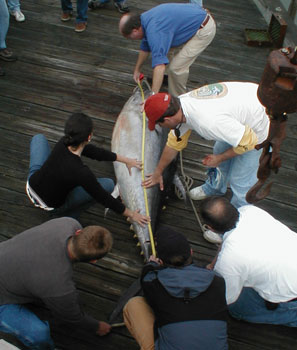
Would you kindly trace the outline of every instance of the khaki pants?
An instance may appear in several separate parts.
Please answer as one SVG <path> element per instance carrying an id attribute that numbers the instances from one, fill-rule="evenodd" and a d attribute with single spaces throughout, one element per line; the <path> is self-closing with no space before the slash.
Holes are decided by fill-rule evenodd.
<path id="1" fill-rule="evenodd" d="M 200 53 L 204 51 L 214 38 L 216 31 L 216 26 L 214 21 L 212 17 L 210 16 L 209 20 L 205 27 L 199 29 L 193 37 L 186 43 L 183 46 L 171 49 L 168 56 L 170 62 L 167 68 L 169 91 L 170 94 L 177 96 L 187 92 L 186 86 L 189 74 L 189 68 L 193 63 Z"/>
<path id="2" fill-rule="evenodd" d="M 152 310 L 143 297 L 138 296 L 134 297 L 128 301 L 123 310 L 124 321 L 128 330 L 135 339 L 140 346 L 142 350 L 154 350 L 154 325 L 155 317 Z"/>

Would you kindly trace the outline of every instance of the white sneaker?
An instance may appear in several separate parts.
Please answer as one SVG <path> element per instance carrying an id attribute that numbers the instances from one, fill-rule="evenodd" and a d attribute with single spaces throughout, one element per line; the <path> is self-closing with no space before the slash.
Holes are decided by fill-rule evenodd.
<path id="1" fill-rule="evenodd" d="M 202 186 L 198 186 L 200 187 L 196 187 L 190 190 L 190 196 L 192 200 L 202 200 L 209 196 L 207 196 L 202 188 Z"/>
<path id="2" fill-rule="evenodd" d="M 15 17 L 15 19 L 17 22 L 21 22 L 25 21 L 25 17 L 23 13 L 19 10 L 16 11 L 12 12 L 11 11 L 11 15 Z"/>
<path id="3" fill-rule="evenodd" d="M 221 235 L 210 230 L 207 230 L 203 232 L 203 235 L 204 239 L 212 243 L 217 244 L 221 244 L 222 242 L 222 235 Z"/>

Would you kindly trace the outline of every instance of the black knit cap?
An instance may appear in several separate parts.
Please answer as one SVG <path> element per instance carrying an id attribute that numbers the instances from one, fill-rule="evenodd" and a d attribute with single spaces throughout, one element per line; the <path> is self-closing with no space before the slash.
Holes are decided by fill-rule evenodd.
<path id="1" fill-rule="evenodd" d="M 191 254 L 191 248 L 185 236 L 173 230 L 168 227 L 161 227 L 157 232 L 157 244 L 156 248 L 159 258 L 165 263 L 170 263 L 170 259 L 176 256 L 183 256 L 185 261 L 189 258 Z"/>

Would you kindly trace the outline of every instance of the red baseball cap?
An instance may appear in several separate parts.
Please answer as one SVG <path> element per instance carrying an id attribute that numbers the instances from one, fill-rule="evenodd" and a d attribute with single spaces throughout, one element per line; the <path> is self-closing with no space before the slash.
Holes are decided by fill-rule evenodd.
<path id="1" fill-rule="evenodd" d="M 167 93 L 157 93 L 157 94 L 150 96 L 146 101 L 144 106 L 144 110 L 148 119 L 148 126 L 149 130 L 153 131 L 155 128 L 156 121 L 164 114 L 168 107 L 172 96 Z"/>

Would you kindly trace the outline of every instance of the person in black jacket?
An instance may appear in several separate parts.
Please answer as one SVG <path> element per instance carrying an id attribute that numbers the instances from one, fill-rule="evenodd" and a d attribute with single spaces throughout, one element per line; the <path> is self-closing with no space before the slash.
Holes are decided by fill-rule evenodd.
<path id="1" fill-rule="evenodd" d="M 89 144 L 93 135 L 93 124 L 90 117 L 82 113 L 76 113 L 71 115 L 66 122 L 64 130 L 65 134 L 59 141 L 51 152 L 48 142 L 44 135 L 40 134 L 34 136 L 31 141 L 30 150 L 30 164 L 28 180 L 26 186 L 27 194 L 34 205 L 48 211 L 52 211 L 54 215 L 63 216 L 70 216 L 77 219 L 81 211 L 89 206 L 96 201 L 113 210 L 118 213 L 130 218 L 131 220 L 143 225 L 149 223 L 149 217 L 141 214 L 137 211 L 132 211 L 124 206 L 120 201 L 111 196 L 114 186 L 113 180 L 108 178 L 96 178 L 90 169 L 81 161 L 81 156 L 83 156 L 100 161 L 118 161 L 126 164 L 130 173 L 132 167 L 142 169 L 142 162 L 135 159 L 128 158 L 96 146 Z"/>
<path id="2" fill-rule="evenodd" d="M 225 297 L 225 283 L 223 278 L 206 269 L 195 266 L 192 262 L 192 250 L 187 240 L 183 235 L 168 228 L 164 228 L 157 233 L 157 251 L 159 258 L 151 257 L 151 262 L 144 267 L 142 274 L 141 281 L 144 297 L 135 297 L 129 300 L 124 309 L 124 317 L 125 323 L 130 332 L 139 344 L 142 350 L 154 349 L 165 350 L 181 349 L 186 350 L 228 350 L 227 337 L 227 309 Z"/>

